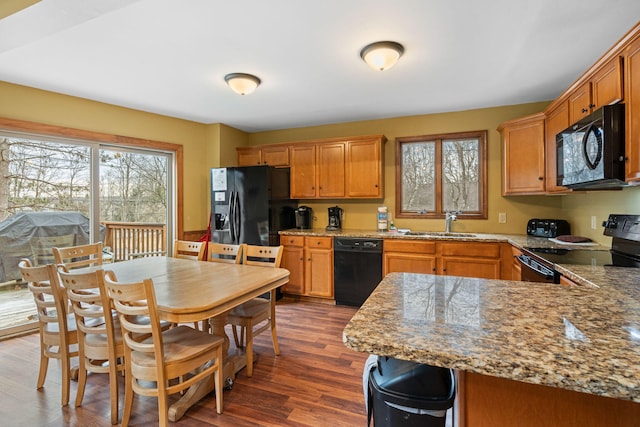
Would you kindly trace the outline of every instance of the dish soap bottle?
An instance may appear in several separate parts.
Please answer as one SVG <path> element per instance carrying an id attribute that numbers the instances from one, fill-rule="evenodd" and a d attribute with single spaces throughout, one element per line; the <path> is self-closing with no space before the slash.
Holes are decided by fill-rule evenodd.
<path id="1" fill-rule="evenodd" d="M 388 214 L 389 226 L 389 232 L 392 233 L 396 233 L 397 231 L 397 229 L 394 223 L 391 212 Z"/>

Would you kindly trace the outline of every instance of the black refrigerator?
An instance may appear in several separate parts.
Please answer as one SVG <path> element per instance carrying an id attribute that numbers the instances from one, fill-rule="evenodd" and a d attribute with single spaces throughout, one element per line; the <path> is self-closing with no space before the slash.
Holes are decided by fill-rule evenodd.
<path id="1" fill-rule="evenodd" d="M 290 199 L 290 168 L 276 168 L 268 166 L 252 166 L 248 167 L 216 168 L 211 169 L 211 201 L 212 229 L 211 240 L 218 243 L 239 244 L 243 243 L 255 245 L 270 246 L 279 246 L 279 231 L 295 227 L 295 211 L 298 201 Z"/>

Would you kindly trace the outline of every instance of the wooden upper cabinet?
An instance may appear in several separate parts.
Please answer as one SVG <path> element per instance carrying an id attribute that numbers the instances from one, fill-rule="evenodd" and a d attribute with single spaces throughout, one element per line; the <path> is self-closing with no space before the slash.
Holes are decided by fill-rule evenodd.
<path id="1" fill-rule="evenodd" d="M 545 173 L 545 188 L 547 193 L 551 193 L 570 192 L 571 190 L 566 187 L 557 185 L 557 164 L 556 135 L 565 129 L 570 126 L 569 117 L 569 100 L 564 100 L 545 113 L 545 160 L 546 164 Z"/>
<path id="2" fill-rule="evenodd" d="M 346 164 L 347 182 L 347 197 L 352 198 L 379 198 L 383 197 L 383 180 L 384 180 L 382 168 L 383 164 L 383 143 L 387 139 L 385 137 L 358 141 L 349 141 L 347 144 L 347 160 Z"/>
<path id="3" fill-rule="evenodd" d="M 272 145 L 274 146 L 264 145 L 266 146 L 252 147 L 245 147 L 237 148 L 237 158 L 238 166 L 250 166 L 265 165 L 281 167 L 289 166 L 290 161 L 289 156 L 289 146 L 281 145 Z"/>
<path id="4" fill-rule="evenodd" d="M 343 198 L 345 195 L 345 143 L 333 143 L 331 144 L 320 144 L 316 146 L 317 154 L 317 197 L 328 198 Z"/>
<path id="5" fill-rule="evenodd" d="M 600 107 L 618 102 L 623 99 L 623 60 L 622 56 L 615 56 L 608 61 L 580 86 L 570 94 L 569 101 L 570 125 L 581 119 Z"/>
<path id="6" fill-rule="evenodd" d="M 640 181 L 640 35 L 633 41 L 632 41 L 625 51 L 625 131 L 626 135 L 625 154 L 625 176 L 627 181 L 634 182 Z"/>
<path id="7" fill-rule="evenodd" d="M 291 197 L 301 199 L 369 198 L 383 198 L 383 143 L 387 141 L 383 135 L 351 138 L 336 138 L 296 143 L 290 144 L 291 190 Z"/>
<path id="8" fill-rule="evenodd" d="M 503 174 L 502 183 L 502 195 L 532 194 L 543 194 L 545 190 L 545 147 L 544 114 L 540 113 L 502 123 L 498 129 L 502 135 L 502 151 L 503 155 L 502 170 Z"/>
<path id="9" fill-rule="evenodd" d="M 305 145 L 295 146 L 291 146 L 290 179 L 290 190 L 291 198 L 316 198 L 316 191 L 316 149 L 315 145 Z"/>

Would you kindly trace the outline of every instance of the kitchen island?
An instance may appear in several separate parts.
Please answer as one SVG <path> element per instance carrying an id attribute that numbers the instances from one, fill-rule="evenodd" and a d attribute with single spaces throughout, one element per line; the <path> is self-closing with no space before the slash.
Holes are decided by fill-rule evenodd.
<path id="1" fill-rule="evenodd" d="M 607 426 L 639 425 L 640 412 L 640 273 L 634 269 L 610 267 L 583 267 L 578 276 L 596 286 L 570 287 L 550 284 L 402 273 L 388 274 L 344 329 L 344 343 L 353 350 L 455 369 L 458 374 L 457 421 L 459 426 L 542 426 L 546 425 Z M 572 266 L 566 266 L 567 271 L 576 271 Z"/>

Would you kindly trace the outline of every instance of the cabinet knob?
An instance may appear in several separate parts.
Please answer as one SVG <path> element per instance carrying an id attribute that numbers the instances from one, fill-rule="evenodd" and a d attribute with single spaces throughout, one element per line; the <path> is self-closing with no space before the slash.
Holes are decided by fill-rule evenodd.
<path id="1" fill-rule="evenodd" d="M 541 181 L 544 179 L 544 178 L 540 176 L 539 178 L 538 176 L 538 180 Z"/>
<path id="2" fill-rule="evenodd" d="M 436 268 L 433 268 L 432 271 L 435 272 L 436 270 Z"/>
<path id="3" fill-rule="evenodd" d="M 584 108 L 580 110 L 582 111 L 580 112 L 584 113 L 588 112 L 588 109 Z"/>
<path id="4" fill-rule="evenodd" d="M 589 104 L 589 108 L 594 108 L 597 106 L 594 104 Z"/>

